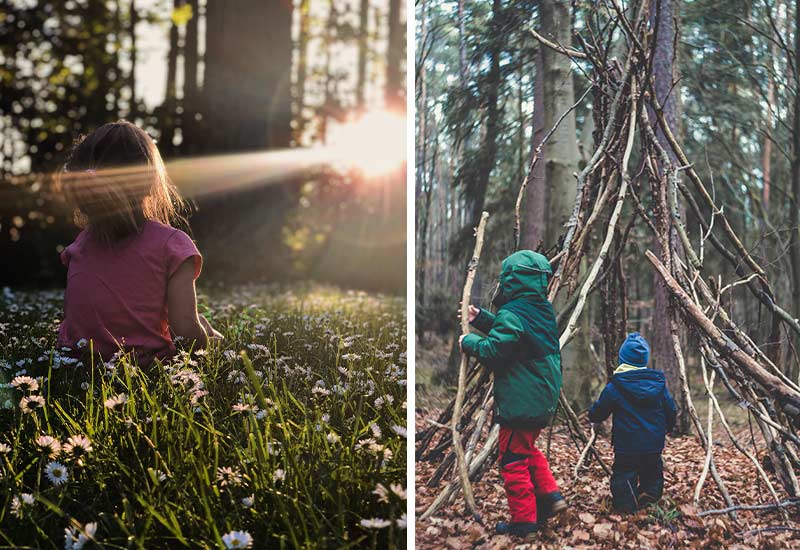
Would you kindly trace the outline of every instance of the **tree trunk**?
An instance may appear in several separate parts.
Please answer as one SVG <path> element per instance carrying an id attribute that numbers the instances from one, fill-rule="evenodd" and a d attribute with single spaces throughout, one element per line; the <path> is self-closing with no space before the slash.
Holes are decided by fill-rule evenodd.
<path id="1" fill-rule="evenodd" d="M 546 185 L 544 242 L 546 247 L 554 246 L 564 231 L 564 226 L 571 215 L 577 184 L 574 174 L 578 171 L 579 156 L 574 111 L 563 120 L 546 145 Z M 544 122 L 545 132 L 550 130 L 561 115 L 569 109 L 574 102 L 573 80 L 571 62 L 568 57 L 549 48 L 541 47 L 543 68 Z M 571 45 L 572 31 L 571 27 L 570 2 L 566 0 L 545 0 L 540 3 L 540 23 L 543 33 L 558 44 Z"/>
<path id="2" fill-rule="evenodd" d="M 130 70 L 128 76 L 128 86 L 130 90 L 130 107 L 128 116 L 131 121 L 135 122 L 138 115 L 138 107 L 136 95 L 136 76 L 135 78 L 137 55 L 136 26 L 138 22 L 138 13 L 136 7 L 136 0 L 130 0 L 129 13 L 129 33 L 131 41 L 130 60 Z"/>
<path id="3" fill-rule="evenodd" d="M 791 195 L 793 203 L 791 210 L 791 234 L 790 257 L 792 268 L 792 300 L 793 312 L 795 316 L 800 315 L 800 75 L 800 71 L 795 70 L 794 79 L 794 104 L 792 136 L 791 189 Z M 799 59 L 800 51 L 800 0 L 795 0 L 795 21 L 794 38 L 795 60 Z M 800 343 L 800 339 L 794 337 L 794 342 L 796 349 Z"/>
<path id="4" fill-rule="evenodd" d="M 182 123 L 183 137 L 182 150 L 191 155 L 196 153 L 196 145 L 195 141 L 198 137 L 196 116 L 198 111 L 198 96 L 199 92 L 198 81 L 198 64 L 199 60 L 198 41 L 199 0 L 188 0 L 188 4 L 192 10 L 192 18 L 187 22 L 184 47 L 184 74 L 183 97 L 182 102 L 183 106 Z"/>
<path id="5" fill-rule="evenodd" d="M 179 32 L 178 27 L 173 20 L 170 26 L 169 39 L 169 46 L 167 58 L 167 71 L 165 97 L 162 106 L 162 113 L 160 123 L 162 127 L 161 138 L 159 142 L 159 147 L 162 153 L 169 156 L 174 149 L 173 141 L 175 133 L 176 122 L 176 79 L 178 54 L 179 44 L 178 46 Z M 173 10 L 183 6 L 184 0 L 174 0 L 173 5 Z"/>
<path id="6" fill-rule="evenodd" d="M 356 89 L 356 102 L 358 109 L 363 109 L 365 102 L 365 93 L 367 61 L 369 46 L 368 38 L 369 28 L 369 0 L 360 0 L 359 17 L 358 50 L 357 78 Z M 423 16 L 422 25 L 425 25 L 425 5 L 423 4 L 422 10 Z"/>
<path id="7" fill-rule="evenodd" d="M 665 372 L 668 386 L 675 399 L 678 412 L 675 432 L 679 434 L 688 434 L 692 428 L 688 405 L 681 389 L 678 359 L 675 354 L 670 325 L 670 316 L 675 314 L 670 307 L 668 293 L 659 275 L 653 274 L 654 304 L 652 312 L 652 333 L 650 337 L 652 352 L 651 358 L 653 367 Z M 651 20 L 657 27 L 653 72 L 657 98 L 664 111 L 664 117 L 673 133 L 677 133 L 678 127 L 675 93 L 672 86 L 674 71 L 674 42 L 675 38 L 674 23 L 674 7 L 673 0 L 661 0 L 654 4 L 651 13 Z M 658 139 L 673 162 L 677 160 L 660 128 L 656 130 Z M 667 226 L 668 242 L 672 243 L 675 239 L 675 230 L 668 211 L 664 213 Z M 654 243 L 654 247 L 659 257 L 666 257 L 657 238 Z M 665 196 L 669 197 L 671 190 L 667 188 Z M 666 185 L 670 184 L 668 178 L 664 178 Z M 655 123 L 656 117 L 651 114 L 651 119 Z"/>
<path id="8" fill-rule="evenodd" d="M 520 239 L 520 248 L 536 250 L 543 241 L 545 233 L 545 197 L 547 193 L 546 162 L 546 151 L 544 147 L 532 172 L 527 175 L 528 180 L 524 201 L 524 225 Z M 545 125 L 544 93 L 544 67 L 541 44 L 536 54 L 536 67 L 534 85 L 534 101 L 533 126 L 529 163 L 542 140 L 546 132 Z"/>
<path id="9" fill-rule="evenodd" d="M 207 0 L 207 36 L 204 93 L 206 104 L 205 116 L 207 123 L 209 148 L 216 152 L 289 147 L 291 134 L 291 114 L 290 73 L 292 62 L 292 41 L 291 36 L 292 4 L 282 1 L 239 0 L 235 10 L 220 0 Z"/>
<path id="10" fill-rule="evenodd" d="M 388 27 L 388 39 L 386 79 L 386 104 L 389 109 L 403 110 L 405 106 L 404 86 L 402 65 L 404 56 L 404 29 L 401 23 L 401 0 L 389 0 Z"/>

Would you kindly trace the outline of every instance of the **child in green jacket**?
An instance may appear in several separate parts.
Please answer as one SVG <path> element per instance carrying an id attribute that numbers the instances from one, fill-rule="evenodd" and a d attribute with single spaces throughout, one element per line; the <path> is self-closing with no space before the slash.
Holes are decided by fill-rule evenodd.
<path id="1" fill-rule="evenodd" d="M 500 425 L 499 443 L 501 472 L 508 499 L 511 522 L 497 524 L 497 533 L 531 538 L 548 518 L 567 508 L 544 455 L 535 445 L 537 438 L 555 413 L 561 386 L 560 348 L 555 315 L 552 305 L 547 298 L 547 285 L 553 269 L 543 255 L 527 250 L 514 253 L 503 261 L 498 292 L 493 302 L 498 309 L 496 315 L 473 306 L 469 307 L 471 324 L 487 337 L 471 334 L 462 337 L 460 344 L 464 352 L 475 357 L 494 374 L 495 418 Z"/>

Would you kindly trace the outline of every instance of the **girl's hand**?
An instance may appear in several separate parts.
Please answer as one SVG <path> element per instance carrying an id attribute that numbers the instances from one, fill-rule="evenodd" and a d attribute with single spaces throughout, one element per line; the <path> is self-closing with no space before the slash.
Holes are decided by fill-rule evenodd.
<path id="1" fill-rule="evenodd" d="M 207 335 L 210 340 L 223 340 L 224 336 L 220 332 L 213 328 L 208 320 L 200 314 L 199 319 L 201 324 L 205 330 Z"/>
<path id="2" fill-rule="evenodd" d="M 472 305 L 468 305 L 468 320 L 471 324 L 480 312 L 480 308 L 478 308 Z M 461 318 L 461 308 L 459 308 L 457 316 L 460 321 Z"/>

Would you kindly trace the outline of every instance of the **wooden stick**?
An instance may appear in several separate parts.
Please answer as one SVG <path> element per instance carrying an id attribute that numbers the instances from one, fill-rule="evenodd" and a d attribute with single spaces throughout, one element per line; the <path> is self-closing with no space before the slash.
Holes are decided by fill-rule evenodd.
<path id="1" fill-rule="evenodd" d="M 592 424 L 589 439 L 582 451 L 580 455 L 579 459 L 574 468 L 573 473 L 576 482 L 579 476 L 579 471 L 583 464 L 588 454 L 590 449 L 594 444 L 596 438 L 596 434 L 594 424 Z"/>
<path id="2" fill-rule="evenodd" d="M 465 504 L 468 512 L 480 523 L 482 522 L 476 506 L 469 478 L 469 474 L 465 454 L 460 437 L 459 426 L 466 387 L 468 356 L 462 350 L 459 372 L 458 386 L 451 425 L 453 445 L 455 450 L 457 462 L 457 469 L 465 499 Z M 469 308 L 474 280 L 476 273 L 483 244 L 485 230 L 489 215 L 485 210 L 481 216 L 476 232 L 476 241 L 472 257 L 468 265 L 466 279 L 462 293 L 461 312 L 461 321 L 462 337 L 469 334 Z"/>
<path id="3" fill-rule="evenodd" d="M 628 185 L 627 167 L 633 147 L 636 122 L 637 99 L 634 99 L 630 107 L 629 126 L 626 147 L 623 155 L 622 164 L 621 182 L 617 200 L 609 221 L 605 238 L 600 251 L 580 291 L 578 301 L 572 313 L 565 329 L 559 339 L 560 347 L 563 348 L 575 329 L 578 320 L 583 310 L 587 295 L 603 264 L 607 255 L 614 236 L 614 231 L 624 203 Z M 631 93 L 635 98 L 636 90 L 635 81 L 631 86 Z"/>
<path id="4" fill-rule="evenodd" d="M 800 499 L 791 499 L 775 504 L 751 505 L 740 505 L 729 507 L 722 509 L 714 509 L 702 511 L 697 514 L 698 517 L 703 517 L 711 515 L 727 514 L 737 511 L 739 511 L 773 510 L 790 506 L 800 506 Z"/>
<path id="5" fill-rule="evenodd" d="M 676 299 L 687 315 L 695 321 L 696 326 L 702 330 L 709 338 L 714 347 L 723 357 L 728 356 L 747 372 L 750 377 L 765 389 L 777 398 L 785 412 L 796 422 L 800 422 L 800 395 L 785 384 L 777 377 L 769 372 L 731 340 L 724 335 L 703 312 L 701 308 L 693 301 L 652 252 L 648 250 L 645 255 L 661 276 L 670 292 Z"/>

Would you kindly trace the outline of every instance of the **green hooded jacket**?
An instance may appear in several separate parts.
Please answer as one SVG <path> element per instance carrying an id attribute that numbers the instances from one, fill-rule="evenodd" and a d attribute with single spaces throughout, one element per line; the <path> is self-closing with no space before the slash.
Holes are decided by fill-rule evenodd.
<path id="1" fill-rule="evenodd" d="M 547 282 L 552 273 L 551 265 L 543 255 L 524 249 L 513 254 L 503 261 L 498 292 L 493 302 L 498 308 L 496 316 L 483 309 L 471 324 L 486 335 L 469 334 L 462 339 L 462 348 L 466 354 L 474 356 L 494 373 L 495 417 L 501 425 L 521 429 L 537 429 L 546 426 L 555 412 L 562 382 L 559 337 L 554 310 L 547 298 Z"/>

